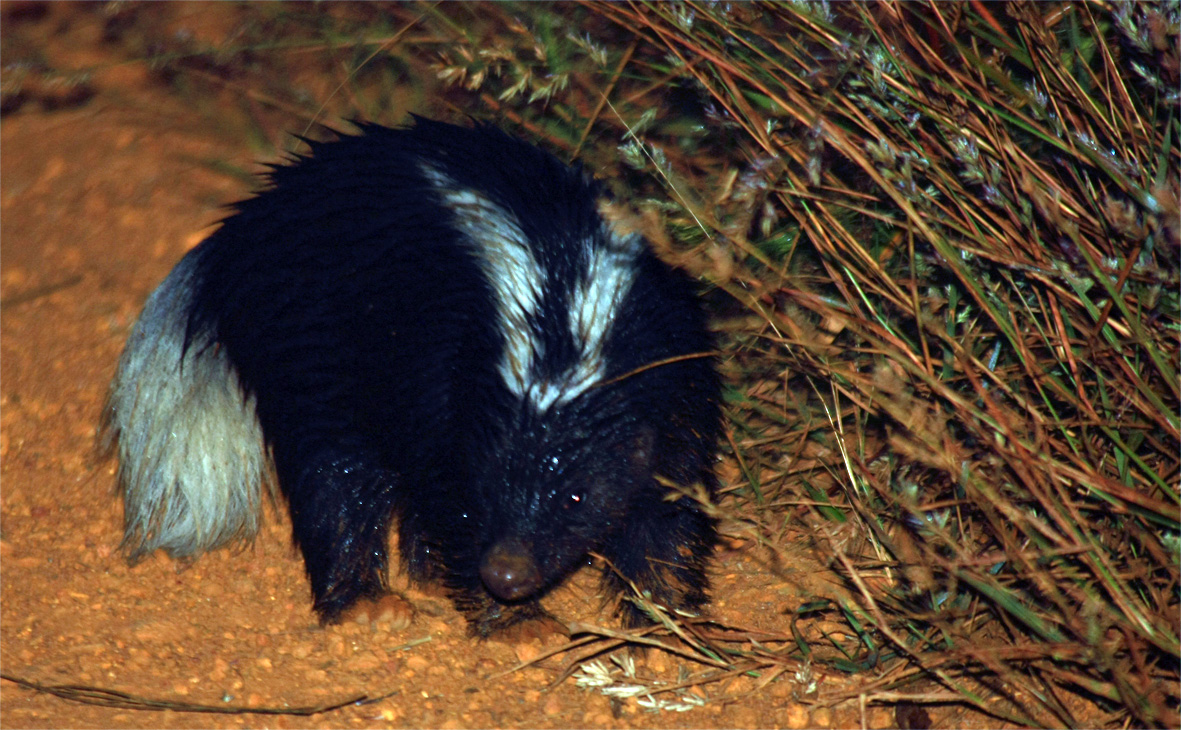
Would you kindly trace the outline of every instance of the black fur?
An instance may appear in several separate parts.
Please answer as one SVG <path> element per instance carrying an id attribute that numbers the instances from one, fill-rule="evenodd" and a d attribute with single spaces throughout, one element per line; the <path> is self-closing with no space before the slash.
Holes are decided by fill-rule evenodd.
<path id="1" fill-rule="evenodd" d="M 581 357 L 571 332 L 572 283 L 586 274 L 584 252 L 612 238 L 595 208 L 602 191 L 580 169 L 485 125 L 467 128 L 422 120 L 406 130 L 362 125 L 362 134 L 312 146 L 311 154 L 271 171 L 269 190 L 239 204 L 221 228 L 189 254 L 185 311 L 154 317 L 185 316 L 185 347 L 191 357 L 224 357 L 253 403 L 310 577 L 316 612 L 329 622 L 357 601 L 387 592 L 387 533 L 396 522 L 403 563 L 413 580 L 443 582 L 476 633 L 484 635 L 541 614 L 536 600 L 598 552 L 656 601 L 692 610 L 706 601 L 706 565 L 715 542 L 715 525 L 691 499 L 667 500 L 657 477 L 714 490 L 712 462 L 719 430 L 719 383 L 712 356 L 684 359 L 611 380 L 656 361 L 713 350 L 691 282 L 643 249 L 626 268 L 627 283 L 604 340 L 596 386 L 542 408 L 513 392 L 498 366 L 507 345 L 493 283 L 447 190 L 472 191 L 517 224 L 547 282 L 542 303 L 525 324 L 537 353 L 524 377 L 529 383 L 558 381 Z M 627 590 L 623 580 L 608 569 L 603 576 L 612 596 Z M 626 624 L 645 621 L 629 602 L 620 603 Z M 149 528 L 128 524 L 129 541 L 147 541 Z M 136 455 L 123 453 L 123 469 L 137 469 Z M 125 422 L 122 431 L 153 426 Z"/>

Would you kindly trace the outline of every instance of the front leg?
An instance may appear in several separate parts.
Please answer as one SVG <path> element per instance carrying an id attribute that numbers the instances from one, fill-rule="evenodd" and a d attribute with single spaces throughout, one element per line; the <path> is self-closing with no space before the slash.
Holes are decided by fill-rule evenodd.
<path id="1" fill-rule="evenodd" d="M 378 602 L 389 595 L 387 543 L 392 513 L 391 491 L 396 487 L 392 476 L 372 467 L 366 460 L 337 447 L 323 449 L 310 458 L 276 456 L 276 466 L 280 482 L 289 502 L 295 540 L 303 555 L 314 598 L 314 608 L 323 623 L 336 623 L 360 601 Z"/>
<path id="2" fill-rule="evenodd" d="M 630 513 L 625 528 L 600 551 L 612 563 L 604 569 L 603 582 L 607 593 L 620 598 L 618 610 L 624 625 L 632 628 L 651 625 L 652 621 L 642 609 L 624 597 L 632 593 L 628 581 L 651 596 L 651 600 L 669 609 L 695 610 L 707 601 L 708 580 L 706 567 L 717 541 L 715 521 L 702 512 L 695 503 L 683 499 L 673 503 L 661 502 L 656 509 L 635 509 Z"/>

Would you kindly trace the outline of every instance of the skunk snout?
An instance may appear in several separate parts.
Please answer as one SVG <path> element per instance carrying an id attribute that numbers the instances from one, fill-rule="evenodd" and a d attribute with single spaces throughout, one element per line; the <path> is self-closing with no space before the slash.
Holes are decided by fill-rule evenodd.
<path id="1" fill-rule="evenodd" d="M 493 594 L 504 601 L 515 601 L 527 598 L 542 587 L 542 577 L 532 554 L 531 546 L 517 538 L 508 538 L 495 543 L 483 556 L 480 567 L 480 575 L 485 586 Z"/>

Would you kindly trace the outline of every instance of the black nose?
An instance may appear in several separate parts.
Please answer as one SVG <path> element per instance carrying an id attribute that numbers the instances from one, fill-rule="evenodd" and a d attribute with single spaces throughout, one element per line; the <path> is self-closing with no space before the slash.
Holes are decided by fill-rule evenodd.
<path id="1" fill-rule="evenodd" d="M 503 600 L 514 601 L 526 598 L 538 590 L 542 584 L 541 576 L 528 545 L 519 539 L 511 538 L 497 543 L 486 552 L 481 562 L 480 575 L 485 585 L 490 592 Z"/>

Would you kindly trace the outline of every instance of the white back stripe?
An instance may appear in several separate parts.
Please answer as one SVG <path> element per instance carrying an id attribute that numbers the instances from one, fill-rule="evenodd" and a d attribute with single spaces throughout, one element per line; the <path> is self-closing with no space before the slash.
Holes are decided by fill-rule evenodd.
<path id="1" fill-rule="evenodd" d="M 579 353 L 575 364 L 563 377 L 558 387 L 535 393 L 540 411 L 555 403 L 564 404 L 574 399 L 603 379 L 606 372 L 604 347 L 635 276 L 635 260 L 644 247 L 640 235 L 617 236 L 605 225 L 602 238 L 608 244 L 596 246 L 588 240 L 584 246 L 585 272 L 570 293 L 569 303 L 571 335 Z"/>
<path id="2" fill-rule="evenodd" d="M 422 170 L 455 217 L 455 225 L 468 241 L 492 288 L 497 315 L 496 326 L 506 345 L 497 369 L 510 392 L 532 404 L 539 413 L 573 400 L 602 380 L 606 371 L 604 347 L 616 317 L 635 277 L 635 261 L 644 248 L 643 239 L 637 234 L 619 235 L 604 223 L 601 242 L 590 238 L 581 243 L 582 271 L 568 293 L 569 329 L 577 354 L 574 364 L 554 379 L 535 380 L 533 365 L 545 356 L 545 344 L 530 324 L 539 318 L 545 296 L 561 296 L 560 286 L 535 257 L 529 241 L 515 215 L 474 189 L 460 187 L 448 174 L 426 164 Z"/>
<path id="3" fill-rule="evenodd" d="M 528 241 L 519 223 L 511 213 L 474 190 L 460 187 L 446 174 L 432 167 L 424 166 L 424 173 L 435 186 L 447 207 L 453 211 L 457 228 L 466 237 L 486 274 L 496 299 L 497 327 L 504 339 L 505 349 L 498 368 L 508 389 L 521 398 L 527 393 L 532 362 L 543 355 L 544 344 L 534 336 L 530 321 L 538 316 L 546 283 L 546 273 L 534 257 Z"/>

